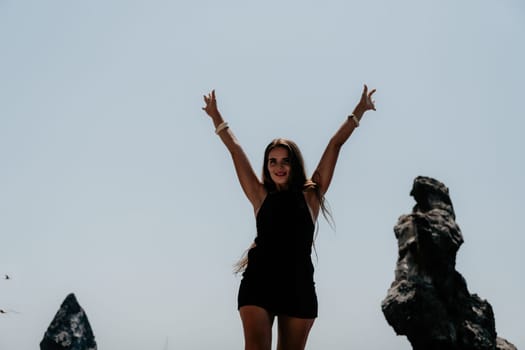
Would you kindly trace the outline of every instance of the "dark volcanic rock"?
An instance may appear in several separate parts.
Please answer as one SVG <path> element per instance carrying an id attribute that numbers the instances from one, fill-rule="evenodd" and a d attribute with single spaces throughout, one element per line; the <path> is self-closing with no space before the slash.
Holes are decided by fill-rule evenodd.
<path id="1" fill-rule="evenodd" d="M 74 294 L 69 294 L 64 301 L 45 334 L 43 339 L 40 344 L 40 350 L 96 350 L 97 346 L 95 340 L 90 324 L 84 311 L 78 303 Z"/>
<path id="2" fill-rule="evenodd" d="M 455 214 L 447 187 L 438 181 L 427 177 L 416 177 L 411 194 L 417 202 L 411 214 L 401 216 L 394 230 L 398 243 L 399 254 L 395 274 L 395 279 L 382 303 L 382 310 L 387 321 L 399 335 L 406 335 L 415 350 L 477 350 L 516 349 L 513 345 L 497 336 L 493 311 L 489 303 L 468 291 L 466 282 L 460 273 L 455 270 L 456 254 L 463 241 L 463 237 L 459 228 L 455 221 Z"/>

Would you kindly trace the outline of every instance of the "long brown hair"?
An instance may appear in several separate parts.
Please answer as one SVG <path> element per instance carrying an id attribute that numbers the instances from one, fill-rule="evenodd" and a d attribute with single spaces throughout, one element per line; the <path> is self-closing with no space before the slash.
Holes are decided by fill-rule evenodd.
<path id="1" fill-rule="evenodd" d="M 269 154 L 274 148 L 281 147 L 287 149 L 291 169 L 288 181 L 288 190 L 301 192 L 306 191 L 313 191 L 320 204 L 320 208 L 324 218 L 330 223 L 334 222 L 331 214 L 326 205 L 324 196 L 321 192 L 317 183 L 307 178 L 302 154 L 296 143 L 290 140 L 282 138 L 276 138 L 269 143 L 264 152 L 264 159 L 262 169 L 262 178 L 264 186 L 268 193 L 277 191 L 277 187 L 272 179 L 268 168 Z M 244 271 L 248 263 L 247 252 L 256 245 L 254 241 L 249 248 L 244 252 L 242 257 L 234 266 L 235 273 L 239 273 Z M 317 228 L 316 235 L 317 237 Z"/>

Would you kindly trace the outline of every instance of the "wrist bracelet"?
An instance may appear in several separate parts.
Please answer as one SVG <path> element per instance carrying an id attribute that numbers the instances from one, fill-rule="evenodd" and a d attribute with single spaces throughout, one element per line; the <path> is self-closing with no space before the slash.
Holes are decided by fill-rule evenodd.
<path id="1" fill-rule="evenodd" d="M 222 122 L 222 123 L 218 125 L 215 131 L 216 134 L 218 134 L 223 130 L 229 127 L 227 122 Z"/>
<path id="2" fill-rule="evenodd" d="M 359 119 L 353 114 L 352 114 L 348 116 L 348 119 L 352 119 L 354 123 L 356 128 L 359 127 Z"/>

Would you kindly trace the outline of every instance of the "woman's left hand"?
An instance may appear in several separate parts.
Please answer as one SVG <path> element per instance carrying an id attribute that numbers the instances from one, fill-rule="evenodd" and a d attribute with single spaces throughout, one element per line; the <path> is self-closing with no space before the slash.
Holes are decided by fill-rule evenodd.
<path id="1" fill-rule="evenodd" d="M 365 112 L 369 110 L 376 110 L 375 106 L 375 102 L 372 96 L 376 91 L 376 89 L 372 89 L 369 93 L 367 85 L 365 83 L 361 98 L 356 107 L 355 106 L 354 114 L 359 114 L 358 118 L 359 117 Z"/>

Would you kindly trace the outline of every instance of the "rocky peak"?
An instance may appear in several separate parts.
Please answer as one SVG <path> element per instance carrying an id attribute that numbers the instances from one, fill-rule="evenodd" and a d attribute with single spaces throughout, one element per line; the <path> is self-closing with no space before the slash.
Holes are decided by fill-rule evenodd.
<path id="1" fill-rule="evenodd" d="M 43 339 L 40 344 L 40 350 L 98 350 L 93 333 L 87 317 L 84 311 L 78 302 L 74 294 L 70 293 L 65 299 L 50 325 L 45 334 Z"/>
<path id="2" fill-rule="evenodd" d="M 456 254 L 464 240 L 461 231 L 455 220 L 455 215 L 448 189 L 443 183 L 428 177 L 416 177 L 410 194 L 417 200 L 411 214 L 401 216 L 394 230 L 398 243 L 398 257 L 395 273 L 395 278 L 382 304 L 382 310 L 388 323 L 392 326 L 397 334 L 407 336 L 414 350 L 516 350 L 514 346 L 505 340 L 497 337 L 494 314 L 490 304 L 475 294 L 470 294 L 465 279 L 455 268 Z"/>

